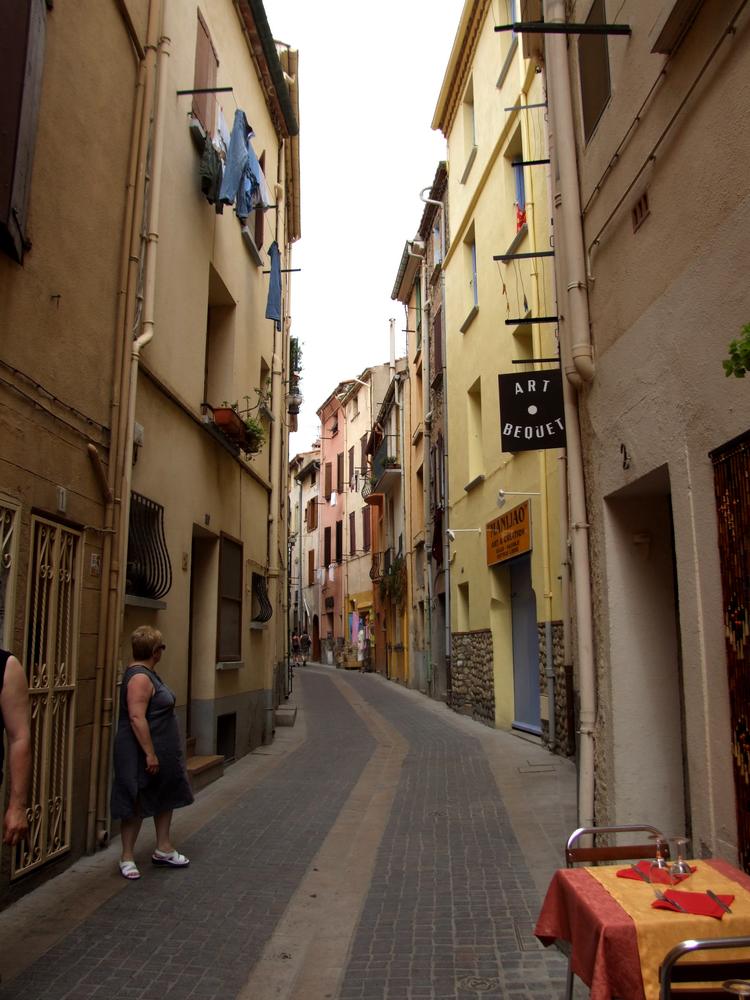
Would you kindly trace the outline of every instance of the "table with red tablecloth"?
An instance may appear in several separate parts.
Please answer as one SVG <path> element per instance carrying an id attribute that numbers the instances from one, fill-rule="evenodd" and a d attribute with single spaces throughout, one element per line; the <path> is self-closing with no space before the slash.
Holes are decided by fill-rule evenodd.
<path id="1" fill-rule="evenodd" d="M 609 1000 L 614 997 L 630 1000 L 654 1000 L 658 995 L 658 964 L 651 958 L 642 966 L 642 951 L 647 930 L 661 942 L 660 959 L 678 942 L 693 938 L 726 937 L 750 934 L 750 878 L 724 860 L 694 860 L 697 871 L 684 885 L 685 889 L 710 885 L 717 891 L 725 891 L 728 885 L 736 897 L 731 914 L 725 914 L 720 921 L 708 916 L 698 916 L 653 908 L 654 896 L 652 887 L 636 880 L 614 879 L 617 867 L 559 869 L 551 880 L 535 930 L 536 935 L 546 946 L 558 941 L 569 942 L 573 972 L 590 987 L 592 1000 Z"/>

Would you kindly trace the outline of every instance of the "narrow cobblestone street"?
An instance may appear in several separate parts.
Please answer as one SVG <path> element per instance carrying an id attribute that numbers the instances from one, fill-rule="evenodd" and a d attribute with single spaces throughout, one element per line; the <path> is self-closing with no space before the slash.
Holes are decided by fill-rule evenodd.
<path id="1" fill-rule="evenodd" d="M 573 765 L 518 737 L 489 729 L 379 677 L 310 666 L 296 672 L 293 701 L 299 708 L 295 727 L 277 729 L 276 741 L 241 760 L 175 819 L 175 836 L 192 863 L 185 871 L 165 871 L 149 865 L 151 829 L 145 827 L 138 846 L 142 880 L 128 884 L 116 874 L 119 840 L 0 914 L 1 999 L 211 1000 L 283 998 L 360 1000 L 455 997 L 559 998 L 563 989 L 564 963 L 555 952 L 542 950 L 531 933 L 545 884 L 561 861 L 563 838 L 574 825 L 575 773 Z"/>

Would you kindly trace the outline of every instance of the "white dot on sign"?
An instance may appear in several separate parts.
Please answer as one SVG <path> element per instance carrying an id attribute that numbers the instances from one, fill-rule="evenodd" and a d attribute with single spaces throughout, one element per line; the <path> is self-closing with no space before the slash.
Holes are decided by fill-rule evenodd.
<path id="1" fill-rule="evenodd" d="M 535 415 L 537 412 L 537 406 L 535 405 L 530 405 L 528 408 L 528 413 L 531 415 Z"/>

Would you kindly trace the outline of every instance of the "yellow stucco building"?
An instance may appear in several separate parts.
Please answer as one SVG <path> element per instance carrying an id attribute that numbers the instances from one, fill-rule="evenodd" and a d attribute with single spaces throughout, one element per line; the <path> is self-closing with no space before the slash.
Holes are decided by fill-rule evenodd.
<path id="1" fill-rule="evenodd" d="M 448 140 L 448 191 L 450 237 L 444 258 L 449 507 L 444 525 L 450 543 L 451 701 L 454 707 L 499 727 L 544 734 L 552 744 L 568 750 L 567 709 L 564 696 L 569 665 L 564 663 L 562 594 L 563 556 L 559 526 L 563 450 L 513 450 L 513 440 L 501 442 L 502 423 L 500 409 L 517 392 L 532 392 L 526 409 L 537 436 L 543 409 L 534 392 L 559 377 L 554 321 L 556 313 L 553 271 L 547 255 L 550 249 L 544 78 L 531 51 L 519 35 L 497 32 L 489 0 L 466 0 L 432 123 Z M 499 388 L 499 376 L 518 377 L 512 388 Z M 560 434 L 552 442 L 565 445 Z"/>

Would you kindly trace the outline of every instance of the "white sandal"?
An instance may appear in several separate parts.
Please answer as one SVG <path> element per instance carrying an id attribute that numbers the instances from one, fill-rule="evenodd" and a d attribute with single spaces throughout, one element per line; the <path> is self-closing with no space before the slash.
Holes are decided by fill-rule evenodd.
<path id="1" fill-rule="evenodd" d="M 141 877 L 140 873 L 134 861 L 130 860 L 124 861 L 119 861 L 119 869 L 122 876 L 129 880 L 135 880 Z"/>
<path id="2" fill-rule="evenodd" d="M 152 863 L 157 866 L 176 867 L 185 867 L 190 863 L 188 858 L 181 854 L 174 848 L 171 852 L 166 852 L 155 850 L 152 856 Z"/>

